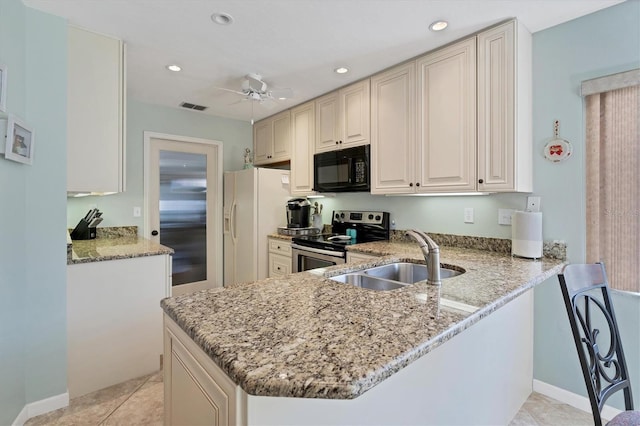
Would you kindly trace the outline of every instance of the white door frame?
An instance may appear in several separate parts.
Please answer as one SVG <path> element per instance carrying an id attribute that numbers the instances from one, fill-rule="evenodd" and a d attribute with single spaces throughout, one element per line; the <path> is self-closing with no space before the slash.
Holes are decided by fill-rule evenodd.
<path id="1" fill-rule="evenodd" d="M 168 134 L 148 131 L 144 131 L 144 158 L 143 167 L 144 181 L 143 198 L 144 202 L 143 227 L 142 235 L 146 238 L 151 231 L 150 227 L 149 208 L 150 156 L 150 149 L 151 139 L 161 139 L 173 141 L 212 145 L 216 148 L 218 161 L 216 173 L 217 183 L 215 190 L 216 196 L 214 202 L 214 212 L 207 212 L 214 215 L 213 219 L 214 227 L 212 231 L 215 237 L 214 242 L 216 255 L 215 258 L 215 269 L 214 278 L 216 286 L 222 287 L 223 281 L 223 219 L 222 215 L 223 209 L 223 142 L 215 140 Z"/>

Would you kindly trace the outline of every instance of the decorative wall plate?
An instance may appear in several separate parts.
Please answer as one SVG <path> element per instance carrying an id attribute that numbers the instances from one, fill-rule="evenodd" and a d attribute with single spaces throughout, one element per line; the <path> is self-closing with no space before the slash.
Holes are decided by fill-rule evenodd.
<path id="1" fill-rule="evenodd" d="M 554 124 L 554 137 L 545 145 L 543 153 L 546 159 L 552 162 L 560 162 L 565 160 L 569 158 L 572 152 L 572 147 L 571 143 L 559 137 L 559 121 L 555 119 Z"/>

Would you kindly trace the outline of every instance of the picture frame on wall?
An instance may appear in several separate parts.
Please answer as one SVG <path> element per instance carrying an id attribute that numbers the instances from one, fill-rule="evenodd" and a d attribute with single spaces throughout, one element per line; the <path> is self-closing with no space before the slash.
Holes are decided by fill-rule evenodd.
<path id="1" fill-rule="evenodd" d="M 7 69 L 6 65 L 0 64 L 0 111 L 6 112 L 6 102 L 7 82 Z"/>
<path id="2" fill-rule="evenodd" d="M 32 165 L 33 159 L 35 137 L 34 130 L 20 119 L 14 116 L 10 115 L 8 119 L 6 139 L 5 150 L 5 158 L 11 160 L 25 164 Z"/>

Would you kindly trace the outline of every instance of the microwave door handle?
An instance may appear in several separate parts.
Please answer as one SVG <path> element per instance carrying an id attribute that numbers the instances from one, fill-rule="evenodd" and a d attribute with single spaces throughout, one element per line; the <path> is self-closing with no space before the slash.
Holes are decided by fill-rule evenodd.
<path id="1" fill-rule="evenodd" d="M 351 184 L 352 182 L 352 177 L 354 176 L 355 172 L 355 171 L 353 168 L 353 160 L 350 156 L 348 159 L 347 157 L 348 163 L 348 183 Z"/>

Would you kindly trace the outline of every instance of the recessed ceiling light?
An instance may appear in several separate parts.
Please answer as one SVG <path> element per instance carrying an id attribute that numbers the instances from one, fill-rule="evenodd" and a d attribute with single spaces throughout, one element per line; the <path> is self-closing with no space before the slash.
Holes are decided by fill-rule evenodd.
<path id="1" fill-rule="evenodd" d="M 221 12 L 220 13 L 216 12 L 211 15 L 211 17 L 212 21 L 220 25 L 229 25 L 233 23 L 234 19 L 232 16 L 227 13 Z"/>
<path id="2" fill-rule="evenodd" d="M 348 72 L 349 70 L 348 68 L 344 67 L 341 67 L 337 68 L 333 71 L 339 74 L 344 74 Z"/>
<path id="3" fill-rule="evenodd" d="M 443 20 L 439 20 L 432 23 L 429 27 L 430 30 L 433 31 L 439 31 L 443 30 L 448 27 L 448 22 Z"/>
<path id="4" fill-rule="evenodd" d="M 181 71 L 182 68 L 179 66 L 175 64 L 171 64 L 166 66 L 167 69 L 174 72 L 178 72 Z"/>

